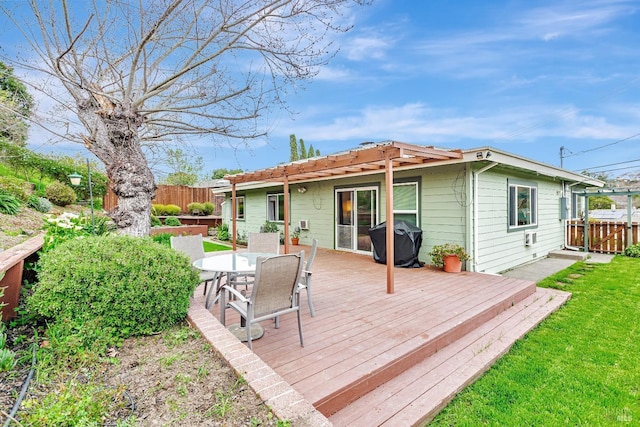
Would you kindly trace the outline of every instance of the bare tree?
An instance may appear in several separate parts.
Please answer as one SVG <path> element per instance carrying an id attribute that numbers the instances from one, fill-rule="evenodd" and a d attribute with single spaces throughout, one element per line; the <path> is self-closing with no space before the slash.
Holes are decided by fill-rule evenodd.
<path id="1" fill-rule="evenodd" d="M 299 82 L 312 78 L 336 50 L 330 35 L 349 30 L 341 14 L 350 3 L 363 5 L 367 0 L 95 0 L 91 3 L 59 1 L 28 0 L 37 29 L 15 21 L 40 58 L 37 68 L 56 78 L 73 100 L 69 108 L 74 110 L 84 129 L 77 139 L 103 162 L 113 191 L 118 196 L 118 206 L 110 213 L 121 232 L 134 235 L 149 234 L 151 202 L 156 186 L 143 149 L 144 144 L 212 134 L 244 143 L 264 135 L 259 120 L 268 109 L 284 106 L 283 94 Z"/>

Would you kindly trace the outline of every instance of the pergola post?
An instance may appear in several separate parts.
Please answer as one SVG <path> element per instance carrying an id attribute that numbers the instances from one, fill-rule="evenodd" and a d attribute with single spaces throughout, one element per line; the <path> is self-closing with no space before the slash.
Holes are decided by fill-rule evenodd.
<path id="1" fill-rule="evenodd" d="M 387 155 L 385 159 L 385 180 L 386 204 L 386 221 L 387 225 L 386 230 L 386 258 L 387 294 L 394 294 L 394 266 L 395 262 L 394 243 L 394 224 L 393 201 L 393 166 L 390 157 Z"/>
<path id="2" fill-rule="evenodd" d="M 288 177 L 285 175 L 283 182 L 284 200 L 284 253 L 287 254 L 289 253 L 289 226 L 290 216 L 289 205 L 290 201 L 289 188 L 289 184 Z"/>

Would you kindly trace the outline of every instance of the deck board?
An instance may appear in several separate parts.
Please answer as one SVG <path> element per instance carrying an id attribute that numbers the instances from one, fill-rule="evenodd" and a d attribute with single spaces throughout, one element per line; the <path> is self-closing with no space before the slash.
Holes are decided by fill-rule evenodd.
<path id="1" fill-rule="evenodd" d="M 305 346 L 299 346 L 296 315 L 281 316 L 279 329 L 275 329 L 273 322 L 263 322 L 265 335 L 253 343 L 254 352 L 325 415 L 329 416 L 383 383 L 395 377 L 535 292 L 536 288 L 533 282 L 494 275 L 464 272 L 453 274 L 430 268 L 395 268 L 395 293 L 386 293 L 386 266 L 375 262 L 371 257 L 323 249 L 319 249 L 313 268 L 313 295 L 316 317 L 310 317 L 304 291 L 301 300 Z M 231 310 L 227 310 L 227 324 L 237 322 L 239 317 Z M 218 318 L 220 309 L 217 303 L 210 310 Z"/>

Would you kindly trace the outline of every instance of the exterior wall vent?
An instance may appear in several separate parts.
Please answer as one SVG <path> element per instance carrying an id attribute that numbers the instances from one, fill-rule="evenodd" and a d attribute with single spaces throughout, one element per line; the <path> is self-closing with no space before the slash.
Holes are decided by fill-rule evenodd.
<path id="1" fill-rule="evenodd" d="M 308 230 L 309 228 L 309 220 L 300 220 L 299 223 L 299 228 L 302 230 Z"/>

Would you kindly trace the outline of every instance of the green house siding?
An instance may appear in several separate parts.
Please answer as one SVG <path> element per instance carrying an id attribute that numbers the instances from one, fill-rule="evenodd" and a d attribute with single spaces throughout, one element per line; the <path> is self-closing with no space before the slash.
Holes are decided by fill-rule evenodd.
<path id="1" fill-rule="evenodd" d="M 496 168 L 479 175 L 478 188 L 478 248 L 477 257 L 474 261 L 477 271 L 496 273 L 547 255 L 550 251 L 562 248 L 564 239 L 564 223 L 560 219 L 560 199 L 562 192 L 562 183 L 534 175 L 507 173 Z M 537 227 L 515 230 L 508 230 L 508 187 L 509 179 L 515 179 L 527 181 L 537 188 Z M 524 245 L 526 232 L 536 232 L 538 242 L 529 246 Z"/>
<path id="2" fill-rule="evenodd" d="M 394 181 L 413 179 L 419 180 L 419 222 L 424 235 L 418 259 L 430 264 L 431 260 L 428 254 L 434 245 L 451 242 L 464 246 L 473 258 L 465 264 L 467 270 L 492 273 L 498 273 L 513 267 L 545 256 L 552 250 L 561 249 L 564 245 L 564 222 L 560 218 L 560 199 L 562 195 L 562 181 L 511 167 L 496 166 L 478 175 L 477 190 L 477 224 L 473 223 L 476 208 L 473 204 L 475 187 L 473 168 L 480 168 L 488 163 L 476 165 L 472 163 L 418 168 L 394 172 Z M 339 188 L 375 187 L 378 191 L 378 222 L 386 221 L 386 197 L 384 173 L 294 184 L 290 185 L 290 232 L 299 225 L 300 220 L 307 220 L 310 228 L 300 232 L 300 244 L 310 245 L 313 238 L 318 238 L 320 247 L 334 249 L 336 244 L 335 193 Z M 534 187 L 537 195 L 537 225 L 526 229 L 508 229 L 509 182 Z M 267 217 L 267 193 L 282 192 L 283 186 L 279 185 L 261 189 L 238 191 L 239 195 L 245 195 L 245 219 L 236 223 L 241 237 L 251 231 L 259 231 Z M 538 241 L 529 247 L 525 245 L 525 232 L 536 232 Z M 227 194 L 223 218 L 225 223 L 230 223 L 230 193 Z M 477 251 L 473 246 L 477 231 Z M 305 187 L 306 191 L 298 192 L 299 187 Z M 284 224 L 279 223 L 281 231 Z"/>
<path id="3" fill-rule="evenodd" d="M 421 200 L 423 241 L 419 256 L 419 259 L 431 265 L 431 260 L 428 254 L 435 245 L 451 242 L 466 246 L 467 233 L 466 206 L 467 195 L 465 169 L 464 164 L 451 166 L 424 169 L 422 176 L 422 196 Z"/>

